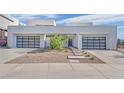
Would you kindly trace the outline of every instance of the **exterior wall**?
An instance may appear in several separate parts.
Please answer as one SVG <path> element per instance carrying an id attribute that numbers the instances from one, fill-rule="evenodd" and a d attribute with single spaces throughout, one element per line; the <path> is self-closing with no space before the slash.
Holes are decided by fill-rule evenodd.
<path id="1" fill-rule="evenodd" d="M 40 48 L 45 48 L 45 35 L 40 35 Z"/>
<path id="2" fill-rule="evenodd" d="M 75 34 L 75 37 L 73 39 L 73 47 L 77 48 L 77 39 Z"/>
<path id="3" fill-rule="evenodd" d="M 82 49 L 82 35 L 78 34 L 76 35 L 77 39 L 77 43 L 76 47 L 80 50 Z"/>
<path id="4" fill-rule="evenodd" d="M 109 49 L 116 49 L 117 35 L 117 31 L 116 26 L 82 26 L 84 27 L 76 26 L 58 26 L 54 27 L 50 26 L 46 27 L 47 26 L 25 26 L 27 27 L 23 26 L 12 26 L 8 28 L 8 46 L 11 47 L 16 47 L 14 46 L 16 42 L 14 38 L 16 34 L 21 35 L 19 34 L 28 35 L 38 35 L 47 34 L 45 35 L 50 34 L 64 34 L 75 35 L 74 42 L 74 47 L 77 47 L 78 49 L 82 49 L 82 37 L 85 36 L 105 36 L 107 40 L 106 45 L 107 45 L 106 48 Z"/>
<path id="5" fill-rule="evenodd" d="M 50 45 L 50 37 L 46 37 L 46 47 L 47 49 Z"/>
<path id="6" fill-rule="evenodd" d="M 107 40 L 106 39 L 107 43 L 106 41 L 107 49 L 116 49 L 117 47 L 117 31 L 115 31 L 112 33 L 107 34 L 106 38 Z"/>
<path id="7" fill-rule="evenodd" d="M 32 20 L 34 19 L 28 21 L 28 26 L 56 26 L 56 24 L 54 20 Z"/>

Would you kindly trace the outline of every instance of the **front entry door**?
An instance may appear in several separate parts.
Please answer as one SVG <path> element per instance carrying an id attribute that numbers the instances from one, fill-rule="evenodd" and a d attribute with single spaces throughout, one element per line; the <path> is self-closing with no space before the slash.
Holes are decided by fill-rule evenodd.
<path id="1" fill-rule="evenodd" d="M 68 47 L 72 47 L 73 46 L 72 43 L 72 39 L 69 39 L 68 42 Z"/>

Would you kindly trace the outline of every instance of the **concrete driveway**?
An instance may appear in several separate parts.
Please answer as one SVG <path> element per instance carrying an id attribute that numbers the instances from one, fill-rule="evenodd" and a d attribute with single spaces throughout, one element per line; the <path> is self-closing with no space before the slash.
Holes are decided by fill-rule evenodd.
<path id="1" fill-rule="evenodd" d="M 94 55 L 100 59 L 108 64 L 119 64 L 124 65 L 124 53 L 118 52 L 119 51 L 107 50 L 85 50 L 88 52 Z"/>
<path id="2" fill-rule="evenodd" d="M 16 49 L 0 49 L 0 64 L 2 64 L 13 59 L 23 55 L 28 52 L 33 50 L 35 49 L 20 49 L 14 48 Z"/>

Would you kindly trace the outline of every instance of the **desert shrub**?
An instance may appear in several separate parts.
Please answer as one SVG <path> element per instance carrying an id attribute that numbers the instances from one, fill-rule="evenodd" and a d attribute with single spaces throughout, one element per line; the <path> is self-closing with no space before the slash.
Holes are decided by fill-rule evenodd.
<path id="1" fill-rule="evenodd" d="M 50 42 L 50 48 L 53 49 L 62 49 L 63 48 L 65 43 L 67 42 L 68 38 L 68 36 L 66 35 L 53 35 L 55 36 L 51 37 Z"/>
<path id="2" fill-rule="evenodd" d="M 94 60 L 94 57 L 92 56 L 91 55 L 90 60 Z"/>
<path id="3" fill-rule="evenodd" d="M 85 57 L 90 57 L 90 55 L 88 54 L 86 54 Z"/>

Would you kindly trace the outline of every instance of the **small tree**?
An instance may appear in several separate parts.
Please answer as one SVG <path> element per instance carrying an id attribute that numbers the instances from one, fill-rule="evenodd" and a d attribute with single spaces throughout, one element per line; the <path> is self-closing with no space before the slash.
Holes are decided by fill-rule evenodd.
<path id="1" fill-rule="evenodd" d="M 50 48 L 55 49 L 62 49 L 63 48 L 65 43 L 67 42 L 68 38 L 68 36 L 66 35 L 53 35 L 55 36 L 51 37 L 50 42 Z"/>

